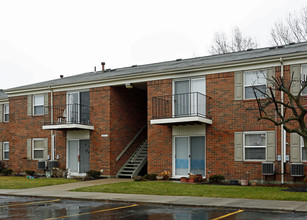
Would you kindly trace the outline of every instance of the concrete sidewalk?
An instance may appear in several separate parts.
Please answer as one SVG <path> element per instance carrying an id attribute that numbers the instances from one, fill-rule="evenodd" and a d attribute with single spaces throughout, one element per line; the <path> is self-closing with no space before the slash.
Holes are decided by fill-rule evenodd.
<path id="1" fill-rule="evenodd" d="M 93 192 L 72 192 L 68 190 L 83 187 L 105 184 L 123 182 L 133 181 L 129 179 L 110 179 L 103 179 L 73 183 L 51 186 L 27 189 L 15 190 L 17 189 L 0 189 L 0 195 L 22 196 L 45 197 L 53 198 L 74 199 L 90 200 L 119 202 L 138 203 L 149 204 L 172 205 L 197 206 L 202 207 L 230 208 L 270 211 L 307 212 L 307 202 L 295 201 L 262 200 L 241 199 L 231 198 L 221 198 L 199 197 L 177 196 L 144 195 L 136 194 L 101 193 Z"/>

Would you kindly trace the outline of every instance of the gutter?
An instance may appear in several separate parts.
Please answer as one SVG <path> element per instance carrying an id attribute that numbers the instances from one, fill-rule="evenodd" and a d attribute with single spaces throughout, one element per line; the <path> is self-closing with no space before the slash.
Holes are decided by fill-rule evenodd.
<path id="1" fill-rule="evenodd" d="M 282 124 L 281 129 L 281 184 L 284 184 L 284 163 L 285 157 L 284 153 L 285 149 L 284 136 L 284 127 Z M 284 76 L 284 70 L 283 59 L 284 58 L 280 57 L 281 74 L 281 78 L 285 77 Z M 281 102 L 282 104 L 284 100 L 284 94 L 281 90 Z M 281 115 L 285 114 L 284 113 L 284 106 L 281 104 Z"/>
<path id="2" fill-rule="evenodd" d="M 220 63 L 203 66 L 188 66 L 183 68 L 168 70 L 154 71 L 148 72 L 145 74 L 141 72 L 133 74 L 134 73 L 117 76 L 112 76 L 104 79 L 83 81 L 75 83 L 65 83 L 61 84 L 53 85 L 53 90 L 58 90 L 81 86 L 94 87 L 100 87 L 102 83 L 104 87 L 107 86 L 120 85 L 124 83 L 121 81 L 129 81 L 130 83 L 143 82 L 155 80 L 160 79 L 166 79 L 173 78 L 173 75 L 178 74 L 187 73 L 189 74 L 197 72 L 202 72 L 198 75 L 206 75 L 209 73 L 203 73 L 206 71 L 211 71 L 210 74 L 219 73 L 218 69 L 231 69 L 229 70 L 223 70 L 223 72 L 228 72 L 235 68 L 241 68 L 242 70 L 246 69 L 246 66 L 254 65 L 275 63 L 276 65 L 280 63 L 280 56 L 275 56 L 268 59 L 268 57 L 265 57 L 240 61 L 236 61 Z M 28 93 L 29 94 L 33 94 L 33 92 L 41 93 L 43 89 L 44 90 L 49 90 L 50 85 L 45 86 L 27 89 L 9 89 L 5 91 L 9 97 L 21 95 Z M 284 61 L 288 61 L 289 65 L 291 60 L 300 59 L 306 59 L 307 52 L 302 53 L 294 53 L 286 55 L 283 59 Z"/>

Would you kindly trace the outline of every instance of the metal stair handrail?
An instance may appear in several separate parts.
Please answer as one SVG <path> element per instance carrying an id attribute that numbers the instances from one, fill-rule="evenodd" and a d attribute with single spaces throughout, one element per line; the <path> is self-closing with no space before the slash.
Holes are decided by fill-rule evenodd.
<path id="1" fill-rule="evenodd" d="M 120 154 L 116 157 L 116 161 L 118 161 L 130 147 L 142 132 L 146 127 L 147 125 L 146 123 L 133 138 L 127 145 Z"/>
<path id="2" fill-rule="evenodd" d="M 135 159 L 135 157 L 136 159 L 143 150 L 147 143 L 147 139 L 141 146 L 138 150 L 133 156 L 130 161 L 133 163 Z"/>

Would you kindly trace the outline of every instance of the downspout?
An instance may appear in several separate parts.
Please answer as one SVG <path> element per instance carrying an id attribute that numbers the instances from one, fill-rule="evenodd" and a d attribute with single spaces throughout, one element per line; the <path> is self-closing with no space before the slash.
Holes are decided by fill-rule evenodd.
<path id="1" fill-rule="evenodd" d="M 55 139 L 53 130 L 51 130 L 51 160 L 54 160 L 55 158 Z M 51 94 L 50 103 L 50 120 L 52 124 L 53 122 L 53 91 L 51 87 L 52 86 L 49 86 Z"/>
<path id="2" fill-rule="evenodd" d="M 281 184 L 284 184 L 284 163 L 285 159 L 284 156 L 285 147 L 284 138 L 284 127 L 285 126 L 281 125 Z M 280 56 L 281 73 L 281 78 L 283 78 L 284 74 L 284 69 L 282 56 L 281 58 Z M 281 102 L 282 104 L 284 100 L 284 95 L 282 91 L 281 92 Z M 281 115 L 285 114 L 284 113 L 284 106 L 281 104 Z"/>

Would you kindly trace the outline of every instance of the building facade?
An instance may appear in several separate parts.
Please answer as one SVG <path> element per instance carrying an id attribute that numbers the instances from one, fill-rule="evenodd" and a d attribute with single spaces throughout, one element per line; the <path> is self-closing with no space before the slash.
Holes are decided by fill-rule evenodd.
<path id="1" fill-rule="evenodd" d="M 226 179 L 248 179 L 258 181 L 302 181 L 307 172 L 305 166 L 307 162 L 302 139 L 296 134 L 286 132 L 267 121 L 257 120 L 259 116 L 253 86 L 263 92 L 271 86 L 269 78 L 282 76 L 288 80 L 292 77 L 299 80 L 307 74 L 307 43 L 300 43 L 277 47 L 257 49 L 234 53 L 187 59 L 116 69 L 109 69 L 77 75 L 0 91 L 0 153 L 1 164 L 10 168 L 16 173 L 21 173 L 31 169 L 41 173 L 46 168 L 57 166 L 62 169 L 67 169 L 71 175 L 82 176 L 89 170 L 101 170 L 104 176 L 131 177 L 141 173 L 159 173 L 165 170 L 170 171 L 173 178 L 186 177 L 189 173 L 202 174 L 205 178 L 215 174 L 224 175 Z M 300 83 L 292 85 L 294 93 L 300 88 Z M 302 103 L 306 97 L 304 89 L 302 93 Z"/>

